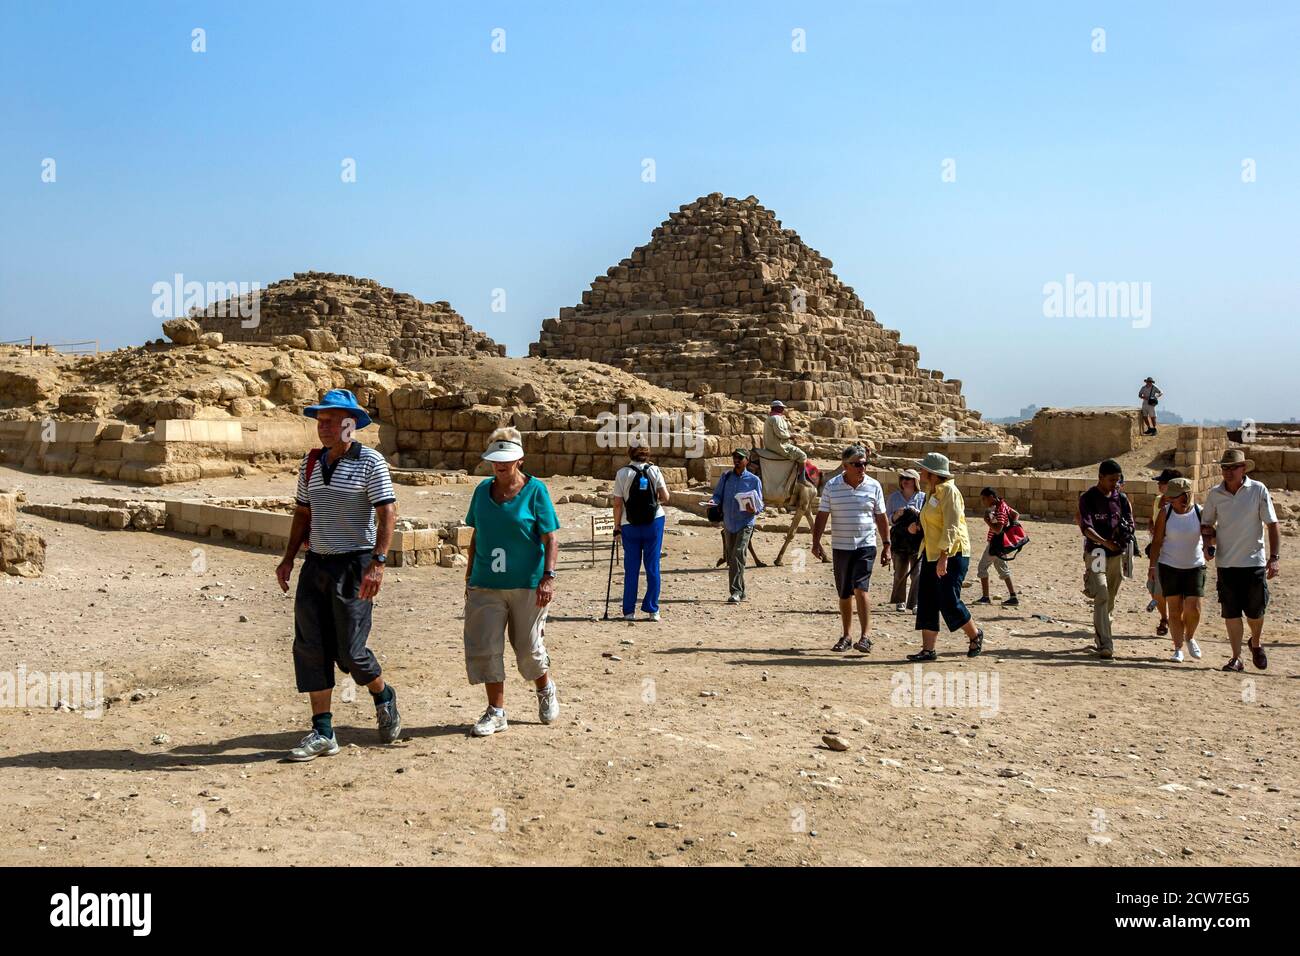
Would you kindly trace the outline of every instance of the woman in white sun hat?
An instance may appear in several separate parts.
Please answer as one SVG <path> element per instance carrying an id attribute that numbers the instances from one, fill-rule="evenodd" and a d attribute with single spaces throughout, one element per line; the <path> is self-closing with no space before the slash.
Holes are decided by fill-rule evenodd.
<path id="1" fill-rule="evenodd" d="M 507 634 L 521 675 L 536 684 L 541 723 L 550 724 L 559 717 L 558 699 L 543 638 L 546 615 L 555 590 L 559 521 L 545 484 L 522 470 L 523 448 L 521 434 L 514 428 L 499 428 L 491 434 L 483 460 L 492 464 L 494 475 L 476 487 L 464 522 L 475 530 L 469 547 L 464 624 L 465 659 L 470 684 L 486 684 L 487 708 L 471 730 L 474 736 L 488 736 L 508 729 L 504 706 L 504 653 Z"/>

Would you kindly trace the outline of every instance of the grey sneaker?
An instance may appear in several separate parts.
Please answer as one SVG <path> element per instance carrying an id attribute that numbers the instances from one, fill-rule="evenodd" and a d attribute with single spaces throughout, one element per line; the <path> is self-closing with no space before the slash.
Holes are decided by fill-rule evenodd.
<path id="1" fill-rule="evenodd" d="M 491 707 L 488 707 L 473 727 L 471 731 L 472 735 L 478 737 L 483 737 L 506 731 L 509 728 L 504 710 L 498 715 L 494 715 Z"/>
<path id="2" fill-rule="evenodd" d="M 400 715 L 397 706 L 397 697 L 394 689 L 392 698 L 386 703 L 376 705 L 376 715 L 381 742 L 386 744 L 391 743 L 398 739 L 402 728 Z"/>
<path id="3" fill-rule="evenodd" d="M 552 723 L 558 718 L 560 710 L 555 683 L 552 678 L 546 686 L 537 692 L 539 703 L 539 718 L 544 725 Z"/>
<path id="4" fill-rule="evenodd" d="M 312 760 L 319 756 L 330 756 L 339 753 L 339 747 L 336 737 L 332 736 L 327 738 L 313 729 L 301 742 L 298 747 L 292 749 L 287 756 L 288 761 L 303 762 Z"/>

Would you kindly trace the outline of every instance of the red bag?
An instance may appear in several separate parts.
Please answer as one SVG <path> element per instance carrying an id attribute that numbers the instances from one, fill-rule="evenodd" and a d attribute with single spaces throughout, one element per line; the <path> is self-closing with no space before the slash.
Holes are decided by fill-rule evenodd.
<path id="1" fill-rule="evenodd" d="M 1017 520 L 1012 520 L 990 541 L 989 546 L 990 553 L 995 557 L 1005 560 L 1014 560 L 1022 548 L 1029 543 L 1029 538 L 1024 528 Z"/>

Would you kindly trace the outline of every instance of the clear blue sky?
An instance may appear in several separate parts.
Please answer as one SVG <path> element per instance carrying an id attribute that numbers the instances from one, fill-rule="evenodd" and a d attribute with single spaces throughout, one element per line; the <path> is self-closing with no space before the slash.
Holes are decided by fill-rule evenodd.
<path id="1" fill-rule="evenodd" d="M 883 322 L 920 348 L 923 364 L 964 380 L 969 403 L 992 417 L 1039 405 L 1130 403 L 1146 373 L 1166 389 L 1165 407 L 1187 416 L 1277 419 L 1300 413 L 1295 382 L 1300 294 L 1300 6 L 1292 3 L 623 3 L 5 3 L 0 15 L 0 338 L 98 339 L 116 347 L 158 336 L 150 286 L 179 272 L 194 280 L 270 282 L 306 268 L 366 275 L 427 300 L 447 299 L 473 324 L 522 355 L 539 328 L 680 205 L 709 192 L 756 196 L 825 256 Z M 1128 319 L 1044 318 L 1043 285 L 1070 275 L 1093 281 L 1151 282 L 1151 326 L 1136 330 Z M 206 29 L 207 53 L 191 52 L 192 28 Z M 345 157 L 357 160 L 357 183 L 340 181 Z M 491 312 L 492 289 L 506 289 L 507 312 Z M 44 158 L 57 160 L 57 182 L 40 181 Z M 1256 160 L 1257 182 L 1241 182 L 1242 159 Z M 791 51 L 793 29 L 806 30 L 807 53 Z M 506 53 L 490 51 L 495 27 L 506 30 Z M 645 157 L 656 160 L 656 182 L 641 181 Z M 1092 52 L 1095 27 L 1105 29 L 1106 52 Z M 940 179 L 946 158 L 956 160 L 956 182 Z"/>

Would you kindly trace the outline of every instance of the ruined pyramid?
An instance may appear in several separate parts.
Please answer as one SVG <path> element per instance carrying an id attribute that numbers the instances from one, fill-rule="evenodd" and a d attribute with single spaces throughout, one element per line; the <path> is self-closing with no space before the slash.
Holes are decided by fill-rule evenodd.
<path id="1" fill-rule="evenodd" d="M 309 271 L 294 273 L 292 278 L 274 282 L 255 295 L 260 296 L 257 323 L 252 328 L 228 299 L 192 315 L 205 331 L 221 332 L 227 342 L 270 342 L 278 335 L 303 335 L 308 329 L 324 329 L 333 333 L 340 345 L 358 353 L 369 352 L 389 354 L 404 364 L 428 357 L 480 353 L 504 356 L 505 348 L 471 327 L 445 300 L 427 304 L 406 293 L 398 293 L 374 280 L 339 274 Z"/>
<path id="2" fill-rule="evenodd" d="M 660 386 L 690 392 L 706 389 L 749 402 L 765 403 L 777 398 L 814 417 L 851 418 L 868 424 L 869 431 L 937 435 L 947 426 L 960 434 L 988 431 L 977 413 L 966 408 L 959 380 L 945 380 L 940 372 L 920 368 L 916 348 L 899 343 L 899 333 L 881 326 L 850 287 L 833 274 L 832 265 L 751 196 L 741 200 L 714 193 L 681 207 L 653 231 L 650 242 L 594 280 L 578 305 L 544 321 L 539 341 L 530 346 L 530 356 L 595 360 L 633 372 Z"/>

